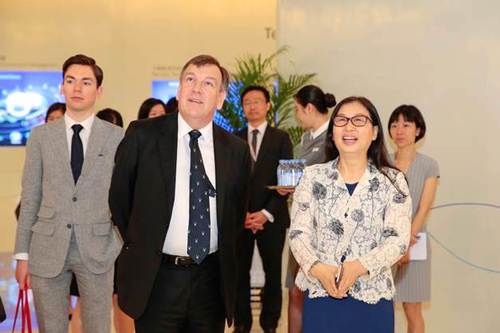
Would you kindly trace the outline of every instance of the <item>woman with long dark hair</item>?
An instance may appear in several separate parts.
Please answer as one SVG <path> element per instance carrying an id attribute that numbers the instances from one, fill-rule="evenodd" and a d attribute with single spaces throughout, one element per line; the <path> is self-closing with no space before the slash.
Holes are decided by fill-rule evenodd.
<path id="1" fill-rule="evenodd" d="M 390 267 L 406 252 L 409 242 L 411 210 L 411 200 L 404 174 L 389 163 L 380 119 L 376 109 L 370 101 L 363 97 L 350 97 L 341 101 L 334 110 L 327 130 L 326 153 L 328 162 L 307 167 L 295 191 L 292 207 L 292 223 L 289 235 L 291 249 L 301 268 L 296 279 L 297 286 L 304 291 L 303 331 L 316 333 L 337 331 L 355 333 L 373 332 L 388 333 L 394 331 L 394 312 L 392 300 L 394 293 L 394 285 Z"/>

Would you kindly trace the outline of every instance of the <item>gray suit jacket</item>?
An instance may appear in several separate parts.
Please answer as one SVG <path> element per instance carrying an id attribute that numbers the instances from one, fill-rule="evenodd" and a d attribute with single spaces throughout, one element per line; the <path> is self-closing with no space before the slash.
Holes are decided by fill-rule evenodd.
<path id="1" fill-rule="evenodd" d="M 115 151 L 123 136 L 123 129 L 95 117 L 93 122 L 81 174 L 76 185 L 73 179 L 67 141 L 64 117 L 58 121 L 33 128 L 26 149 L 26 157 L 22 182 L 21 209 L 16 234 L 15 253 L 29 253 L 29 268 L 31 274 L 48 278 L 57 276 L 62 270 L 68 251 L 73 228 L 83 264 L 93 273 L 100 274 L 110 270 L 120 250 L 121 242 L 117 233 L 113 227 L 108 202 L 108 194 L 113 168 Z"/>
<path id="2" fill-rule="evenodd" d="M 300 159 L 305 159 L 307 166 L 325 162 L 326 155 L 325 150 L 326 135 L 327 131 L 325 131 L 319 135 L 319 136 L 312 140 L 307 140 L 306 135 L 309 135 L 309 132 L 305 133 L 302 141 L 302 145 L 300 149 L 299 156 Z"/>

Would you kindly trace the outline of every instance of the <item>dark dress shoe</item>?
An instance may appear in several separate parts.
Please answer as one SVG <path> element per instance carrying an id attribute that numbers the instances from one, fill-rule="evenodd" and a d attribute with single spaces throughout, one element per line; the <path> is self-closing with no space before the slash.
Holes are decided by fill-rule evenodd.
<path id="1" fill-rule="evenodd" d="M 269 329 L 264 329 L 264 333 L 275 333 L 277 332 L 276 328 L 267 328 Z"/>
<path id="2" fill-rule="evenodd" d="M 250 333 L 250 329 L 245 327 L 241 327 L 241 326 L 239 327 L 235 327 L 234 331 L 232 332 L 235 333 Z"/>

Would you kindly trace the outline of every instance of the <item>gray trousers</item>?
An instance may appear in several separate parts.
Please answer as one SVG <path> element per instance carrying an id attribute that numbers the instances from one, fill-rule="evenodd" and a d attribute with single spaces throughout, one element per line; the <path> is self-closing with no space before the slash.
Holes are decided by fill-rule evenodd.
<path id="1" fill-rule="evenodd" d="M 62 272 L 54 278 L 47 278 L 31 275 L 31 281 L 38 324 L 40 333 L 68 333 L 69 290 L 73 272 L 76 276 L 80 295 L 82 324 L 84 333 L 111 333 L 111 314 L 113 283 L 113 268 L 102 274 L 95 274 L 89 271 L 82 262 L 73 232 L 67 257 Z"/>

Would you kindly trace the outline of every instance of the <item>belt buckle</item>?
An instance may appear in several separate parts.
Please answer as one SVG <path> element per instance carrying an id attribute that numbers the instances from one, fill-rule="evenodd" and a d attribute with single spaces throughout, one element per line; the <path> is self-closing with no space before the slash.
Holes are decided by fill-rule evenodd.
<path id="1" fill-rule="evenodd" d="M 176 256 L 174 262 L 175 265 L 181 265 L 179 261 L 180 261 L 181 258 L 182 260 L 182 257 L 178 256 Z"/>

